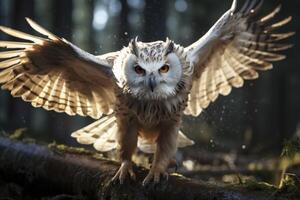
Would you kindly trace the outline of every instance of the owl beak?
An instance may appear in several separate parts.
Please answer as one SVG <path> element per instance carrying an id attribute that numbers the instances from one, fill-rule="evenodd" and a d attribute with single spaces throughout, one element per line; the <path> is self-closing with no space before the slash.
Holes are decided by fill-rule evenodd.
<path id="1" fill-rule="evenodd" d="M 155 77 L 154 76 L 150 76 L 149 81 L 149 86 L 152 92 L 153 92 L 157 84 L 156 83 Z"/>

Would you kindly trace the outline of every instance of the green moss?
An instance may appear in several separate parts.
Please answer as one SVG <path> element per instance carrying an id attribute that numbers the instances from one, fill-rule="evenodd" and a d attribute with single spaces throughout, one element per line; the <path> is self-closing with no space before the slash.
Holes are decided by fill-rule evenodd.
<path id="1" fill-rule="evenodd" d="M 103 157 L 103 155 L 99 153 L 96 153 L 92 154 L 92 156 L 94 159 L 101 160 L 105 160 L 103 159 L 107 160 L 105 159 L 109 160 L 107 158 Z"/>
<path id="2" fill-rule="evenodd" d="M 25 138 L 21 140 L 23 141 L 22 142 L 29 144 L 35 144 L 38 142 L 33 138 Z"/>
<path id="3" fill-rule="evenodd" d="M 61 144 L 56 144 L 56 142 L 55 142 L 48 144 L 48 148 L 58 150 L 62 152 L 65 152 L 78 154 L 91 155 L 95 154 L 94 152 L 87 150 L 84 148 L 71 147 Z"/>
<path id="4" fill-rule="evenodd" d="M 35 144 L 37 143 L 36 139 L 29 137 L 26 136 L 26 134 L 27 128 L 19 128 L 21 129 L 16 129 L 15 131 L 11 133 L 7 133 L 7 132 L 2 130 L 1 132 L 0 130 L 0 137 L 9 138 L 9 139 L 21 141 L 28 144 Z"/>
<path id="5" fill-rule="evenodd" d="M 66 145 L 60 144 L 56 144 L 56 142 L 54 142 L 49 144 L 48 143 L 48 148 L 54 150 L 62 152 L 64 152 L 76 154 L 86 155 L 90 156 L 95 159 L 100 160 L 111 160 L 104 157 L 103 154 L 88 150 L 84 148 L 72 147 Z"/>
<path id="6" fill-rule="evenodd" d="M 247 180 L 242 183 L 242 186 L 248 189 L 258 191 L 263 191 L 274 192 L 278 189 L 275 186 L 265 182 L 259 182 L 255 180 L 249 179 Z"/>
<path id="7" fill-rule="evenodd" d="M 10 139 L 19 139 L 23 138 L 24 134 L 27 129 L 28 128 L 19 128 L 21 129 L 17 129 L 11 134 L 9 136 Z"/>
<path id="8" fill-rule="evenodd" d="M 281 187 L 279 188 L 275 187 L 275 186 L 268 183 L 263 182 L 259 182 L 253 179 L 248 179 L 244 180 L 243 179 L 241 184 L 237 184 L 229 186 L 227 187 L 235 187 L 239 188 L 241 187 L 251 191 L 262 191 L 270 194 L 270 197 L 272 197 L 276 200 L 276 196 L 283 196 L 287 198 L 285 199 L 293 200 L 300 199 L 300 181 L 298 177 L 296 175 L 292 174 L 285 174 L 284 178 L 282 182 L 283 183 Z"/>

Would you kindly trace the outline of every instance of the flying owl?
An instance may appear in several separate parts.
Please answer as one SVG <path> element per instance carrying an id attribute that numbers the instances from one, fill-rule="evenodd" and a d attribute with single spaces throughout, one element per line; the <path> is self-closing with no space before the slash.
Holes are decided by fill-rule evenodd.
<path id="1" fill-rule="evenodd" d="M 154 153 L 154 158 L 150 171 L 142 183 L 159 182 L 161 178 L 167 176 L 166 170 L 178 147 L 192 145 L 193 141 L 186 137 L 180 130 L 183 114 L 197 116 L 221 95 L 225 96 L 229 94 L 233 88 L 243 87 L 244 81 L 258 78 L 258 71 L 272 70 L 272 62 L 282 60 L 285 56 L 277 53 L 292 46 L 287 44 L 280 44 L 279 42 L 293 35 L 293 32 L 281 33 L 276 30 L 289 22 L 291 17 L 278 21 L 273 18 L 279 13 L 281 6 L 276 7 L 269 15 L 261 17 L 259 13 L 263 0 L 247 0 L 242 6 L 237 6 L 237 0 L 234 0 L 232 6 L 203 37 L 186 48 L 170 40 L 146 43 L 133 39 L 128 46 L 118 51 L 98 56 L 87 53 L 68 41 L 49 32 L 28 18 L 26 19 L 31 27 L 45 37 L 34 36 L 5 27 L 0 27 L 0 30 L 7 34 L 30 42 L 0 41 L 0 46 L 10 50 L 0 52 L 0 81 L 2 89 L 9 90 L 14 97 L 20 97 L 34 106 L 65 113 L 72 115 L 89 116 L 98 120 L 93 123 L 73 133 L 72 137 L 76 138 L 79 143 L 86 144 L 93 144 L 96 150 L 103 151 L 118 150 L 121 164 L 113 179 L 123 183 L 126 177 L 134 179 L 135 175 L 132 169 L 132 156 L 137 148 L 148 153 Z"/>

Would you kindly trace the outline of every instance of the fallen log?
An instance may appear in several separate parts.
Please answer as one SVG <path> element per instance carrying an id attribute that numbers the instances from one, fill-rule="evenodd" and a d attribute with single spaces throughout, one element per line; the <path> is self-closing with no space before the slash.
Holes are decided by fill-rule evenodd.
<path id="1" fill-rule="evenodd" d="M 250 185 L 214 185 L 199 181 L 188 179 L 178 175 L 171 175 L 168 181 L 162 181 L 160 184 L 143 187 L 141 183 L 147 172 L 144 168 L 136 167 L 134 169 L 137 174 L 137 181 L 128 181 L 121 185 L 114 183 L 110 181 L 119 166 L 117 162 L 101 158 L 97 158 L 93 155 L 85 152 L 67 151 L 50 148 L 35 144 L 29 144 L 7 138 L 0 137 L 0 179 L 17 183 L 25 187 L 25 190 L 33 191 L 37 195 L 65 194 L 76 195 L 89 199 L 137 199 L 141 200 L 148 199 L 178 199 L 221 200 L 253 200 L 267 200 L 275 198 L 284 200 L 292 198 L 285 193 L 265 184 Z"/>

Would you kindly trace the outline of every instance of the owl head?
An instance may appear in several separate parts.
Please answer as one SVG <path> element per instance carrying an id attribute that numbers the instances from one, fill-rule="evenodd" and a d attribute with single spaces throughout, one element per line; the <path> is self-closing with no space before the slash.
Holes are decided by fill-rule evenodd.
<path id="1" fill-rule="evenodd" d="M 119 87 L 123 89 L 123 91 L 137 98 L 154 100 L 165 99 L 176 94 L 185 83 L 184 78 L 183 79 L 185 73 L 184 68 L 186 64 L 186 56 L 183 48 L 178 45 L 174 44 L 174 42 L 168 39 L 165 41 L 158 41 L 149 43 L 145 43 L 138 41 L 135 39 L 130 42 L 128 47 L 123 48 L 120 55 L 115 62 L 113 69 Z"/>

